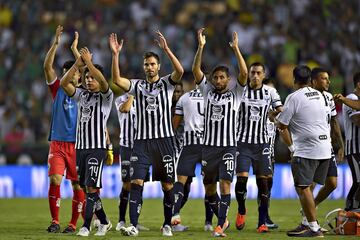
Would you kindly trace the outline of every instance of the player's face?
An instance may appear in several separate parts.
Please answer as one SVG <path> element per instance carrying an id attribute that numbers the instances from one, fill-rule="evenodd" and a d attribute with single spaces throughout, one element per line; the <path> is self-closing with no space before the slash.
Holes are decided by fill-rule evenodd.
<path id="1" fill-rule="evenodd" d="M 263 80 L 264 80 L 265 76 L 265 72 L 262 66 L 252 66 L 250 69 L 249 77 L 251 85 L 256 86 L 257 86 L 261 85 Z"/>
<path id="2" fill-rule="evenodd" d="M 100 90 L 100 86 L 99 84 L 89 72 L 87 72 L 85 76 L 85 81 L 86 87 L 89 91 L 94 92 L 96 92 Z"/>
<path id="3" fill-rule="evenodd" d="M 158 75 L 158 71 L 160 70 L 160 65 L 155 57 L 150 57 L 145 59 L 144 58 L 144 63 L 143 65 L 144 71 L 146 75 L 147 78 L 152 78 Z"/>
<path id="4" fill-rule="evenodd" d="M 230 76 L 228 76 L 226 72 L 222 71 L 215 71 L 212 78 L 212 82 L 215 88 L 218 92 L 222 92 L 226 90 L 229 82 L 230 80 Z"/>
<path id="5" fill-rule="evenodd" d="M 182 96 L 184 91 L 183 92 L 183 87 L 181 85 L 177 85 L 175 86 L 174 95 L 174 100 L 177 101 L 178 101 L 178 99 Z"/>
<path id="6" fill-rule="evenodd" d="M 328 73 L 324 72 L 322 72 L 317 75 L 316 79 L 314 79 L 314 88 L 321 92 L 324 91 L 328 91 L 329 89 L 330 82 Z"/>

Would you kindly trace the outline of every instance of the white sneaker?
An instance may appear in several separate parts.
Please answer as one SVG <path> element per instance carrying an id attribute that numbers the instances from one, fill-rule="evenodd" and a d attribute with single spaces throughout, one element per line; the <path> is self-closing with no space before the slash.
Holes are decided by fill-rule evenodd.
<path id="1" fill-rule="evenodd" d="M 177 214 L 173 216 L 171 220 L 171 225 L 174 225 L 181 224 L 181 218 L 179 214 Z"/>
<path id="2" fill-rule="evenodd" d="M 185 226 L 181 224 L 176 224 L 178 225 L 173 225 L 172 227 L 172 231 L 176 232 L 180 232 L 187 231 L 189 227 L 187 226 Z"/>
<path id="3" fill-rule="evenodd" d="M 163 237 L 164 236 L 173 236 L 171 227 L 168 225 L 163 226 L 161 229 Z"/>
<path id="4" fill-rule="evenodd" d="M 208 223 L 207 222 L 204 226 L 204 231 L 210 231 L 210 232 L 214 231 L 212 224 Z"/>
<path id="5" fill-rule="evenodd" d="M 124 221 L 121 221 L 117 223 L 116 227 L 116 231 L 120 231 L 121 228 L 126 226 Z"/>
<path id="6" fill-rule="evenodd" d="M 93 222 L 94 229 L 97 230 L 101 223 L 99 219 L 94 219 Z"/>
<path id="7" fill-rule="evenodd" d="M 83 236 L 85 237 L 89 236 L 89 232 L 90 233 L 88 229 L 85 227 L 81 227 L 83 228 L 80 228 L 79 232 L 75 235 L 79 236 Z"/>
<path id="8" fill-rule="evenodd" d="M 128 227 L 122 227 L 120 230 L 122 235 L 127 236 L 138 236 L 139 232 L 136 227 L 135 227 L 132 225 Z"/>
<path id="9" fill-rule="evenodd" d="M 112 228 L 112 224 L 108 219 L 108 224 L 100 224 L 98 227 L 98 229 L 96 233 L 95 232 L 95 236 L 105 236 L 107 231 L 108 231 Z"/>
<path id="10" fill-rule="evenodd" d="M 150 229 L 140 224 L 139 224 L 136 226 L 137 230 L 142 231 L 150 231 Z"/>

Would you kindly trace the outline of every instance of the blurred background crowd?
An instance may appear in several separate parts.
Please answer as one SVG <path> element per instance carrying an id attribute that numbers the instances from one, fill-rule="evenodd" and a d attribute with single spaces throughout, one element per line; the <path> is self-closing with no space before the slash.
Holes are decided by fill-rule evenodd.
<path id="1" fill-rule="evenodd" d="M 37 0 L 0 0 L 0 163 L 32 162 L 46 165 L 48 146 L 47 141 L 51 111 L 52 99 L 44 78 L 42 67 L 45 55 L 50 46 L 58 23 L 65 27 L 55 61 L 55 69 L 60 77 L 62 62 L 73 58 L 70 49 L 75 30 L 79 32 L 79 47 L 87 46 L 93 54 L 93 61 L 105 66 L 105 76 L 110 79 L 111 55 L 108 45 L 108 35 L 114 31 L 125 41 L 121 57 L 121 73 L 128 78 L 143 78 L 142 61 L 142 53 L 150 50 L 160 53 L 162 62 L 161 72 L 165 74 L 172 70 L 169 62 L 154 42 L 154 31 L 159 29 L 165 36 L 170 47 L 179 58 L 186 72 L 184 76 L 184 81 L 192 81 L 191 66 L 197 46 L 196 30 L 201 27 L 206 27 L 207 41 L 203 58 L 203 67 L 206 73 L 218 63 L 230 65 L 236 71 L 236 62 L 228 44 L 233 31 L 237 31 L 239 36 L 239 46 L 248 63 L 259 61 L 266 65 L 268 77 L 274 80 L 283 102 L 292 87 L 292 69 L 295 64 L 304 63 L 311 67 L 322 66 L 330 70 L 331 92 L 347 94 L 353 90 L 352 76 L 355 71 L 359 71 L 360 61 L 360 2 L 356 0 L 228 0 L 220 1 L 184 0 L 80 0 L 73 1 L 60 0 L 55 1 Z M 108 125 L 113 143 L 117 145 L 119 132 L 116 112 L 112 112 Z"/>

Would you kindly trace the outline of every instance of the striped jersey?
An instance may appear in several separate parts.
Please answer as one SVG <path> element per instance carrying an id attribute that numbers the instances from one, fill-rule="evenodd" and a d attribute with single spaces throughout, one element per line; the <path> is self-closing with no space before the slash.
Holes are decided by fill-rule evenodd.
<path id="1" fill-rule="evenodd" d="M 267 118 L 270 107 L 276 108 L 283 105 L 282 104 L 280 97 L 275 88 L 265 85 L 258 89 L 253 89 L 247 84 L 244 89 L 239 110 L 238 135 L 238 141 L 245 143 L 254 144 L 258 144 L 267 143 L 268 139 Z"/>
<path id="2" fill-rule="evenodd" d="M 293 156 L 311 159 L 331 159 L 331 153 L 330 124 L 331 113 L 330 108 L 326 106 L 324 97 L 323 97 L 322 93 L 310 87 L 304 87 L 287 96 L 283 110 L 276 118 L 283 124 L 288 126 L 295 148 Z"/>
<path id="3" fill-rule="evenodd" d="M 135 100 L 136 118 L 136 127 L 137 131 L 134 139 L 152 139 L 169 137 L 173 137 L 174 133 L 172 125 L 171 112 L 172 98 L 176 83 L 171 80 L 171 75 L 169 75 L 162 77 L 157 81 L 153 83 L 150 83 L 142 79 L 132 79 L 129 94 L 133 95 Z"/>
<path id="4" fill-rule="evenodd" d="M 360 112 L 351 108 L 344 104 L 343 105 L 343 117 L 344 121 L 345 139 L 345 154 L 346 156 L 354 154 L 360 154 L 360 127 L 356 126 L 351 119 L 351 117 L 358 115 Z M 355 100 L 360 100 L 359 96 L 353 93 L 352 93 L 345 97 Z"/>
<path id="5" fill-rule="evenodd" d="M 184 131 L 183 138 L 184 140 L 183 145 L 185 146 L 195 144 L 203 144 L 204 122 L 204 99 L 199 89 L 195 89 L 188 92 L 181 96 L 176 105 L 175 114 L 183 116 L 184 126 Z"/>
<path id="6" fill-rule="evenodd" d="M 204 129 L 204 144 L 211 146 L 220 146 L 224 147 L 229 146 L 236 146 L 236 124 L 238 116 L 238 110 L 244 87 L 242 87 L 237 81 L 234 88 L 230 89 L 224 93 L 220 93 L 216 92 L 212 84 L 206 80 L 205 74 L 199 86 L 199 90 L 204 96 L 205 117 L 204 115 L 205 122 Z"/>
<path id="7" fill-rule="evenodd" d="M 275 156 L 275 142 L 277 131 L 277 129 L 275 123 L 269 120 L 271 119 L 267 118 L 267 126 L 268 136 L 268 140 L 270 147 L 270 156 L 273 157 Z M 270 109 L 271 110 L 273 110 L 271 106 Z"/>
<path id="8" fill-rule="evenodd" d="M 124 147 L 128 147 L 132 148 L 133 146 L 134 138 L 136 130 L 135 127 L 135 120 L 136 122 L 135 113 L 135 100 L 133 100 L 132 105 L 129 112 L 120 112 L 119 108 L 128 100 L 129 96 L 130 95 L 126 93 L 126 94 L 120 96 L 115 99 L 115 104 L 118 116 L 119 123 L 120 129 L 120 140 L 119 145 Z"/>
<path id="9" fill-rule="evenodd" d="M 75 94 L 73 96 L 78 105 L 78 112 L 77 127 L 75 149 L 106 149 L 106 134 L 105 136 L 106 125 L 111 109 L 113 98 L 113 93 L 110 88 L 106 93 L 96 92 L 91 92 L 85 89 L 81 88 L 76 88 Z"/>
<path id="10" fill-rule="evenodd" d="M 76 129 L 77 111 L 78 111 L 76 102 L 72 98 L 68 96 L 60 86 L 60 81 L 61 80 L 57 79 L 52 82 L 48 84 L 53 98 L 52 110 L 50 130 L 48 141 L 54 141 L 75 142 L 76 138 Z"/>

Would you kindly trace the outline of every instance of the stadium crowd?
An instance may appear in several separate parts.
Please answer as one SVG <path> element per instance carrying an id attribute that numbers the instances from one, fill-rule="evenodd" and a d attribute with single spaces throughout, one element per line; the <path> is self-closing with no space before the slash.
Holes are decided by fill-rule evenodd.
<path id="1" fill-rule="evenodd" d="M 164 34 L 184 67 L 184 80 L 192 80 L 191 66 L 197 44 L 194 32 L 199 28 L 206 25 L 208 40 L 203 65 L 205 71 L 219 62 L 236 67 L 236 59 L 222 47 L 231 37 L 231 32 L 236 31 L 239 36 L 239 45 L 248 63 L 258 61 L 266 64 L 268 77 L 274 79 L 283 100 L 290 91 L 292 79 L 289 69 L 299 63 L 305 63 L 310 66 L 320 65 L 331 70 L 331 92 L 347 94 L 352 90 L 352 75 L 360 64 L 360 30 L 358 26 L 360 22 L 360 5 L 358 1 L 324 0 L 288 0 L 207 1 L 193 0 L 186 1 L 166 0 L 155 0 L 121 1 L 111 0 L 47 1 L 43 0 L 37 1 L 23 0 L 8 1 L 0 0 L 0 150 L 3 160 L 6 155 L 8 163 L 14 163 L 19 153 L 28 152 L 37 163 L 45 164 L 48 147 L 47 139 L 48 135 L 52 103 L 50 94 L 45 83 L 42 65 L 49 43 L 58 24 L 62 24 L 64 28 L 63 39 L 56 58 L 56 69 L 60 71 L 62 62 L 73 58 L 69 49 L 75 29 L 80 33 L 79 46 L 87 45 L 94 54 L 94 62 L 105 66 L 105 77 L 110 79 L 111 55 L 107 41 L 108 33 L 117 32 L 124 38 L 125 49 L 120 59 L 123 71 L 130 77 L 142 77 L 142 70 L 139 64 L 142 60 L 142 53 L 146 50 L 159 52 L 153 41 L 154 31 L 160 29 Z M 115 112 L 112 112 L 108 125 L 111 138 L 115 140 L 118 136 L 118 125 Z M 172 65 L 165 61 L 162 67 L 162 72 L 168 72 Z"/>

